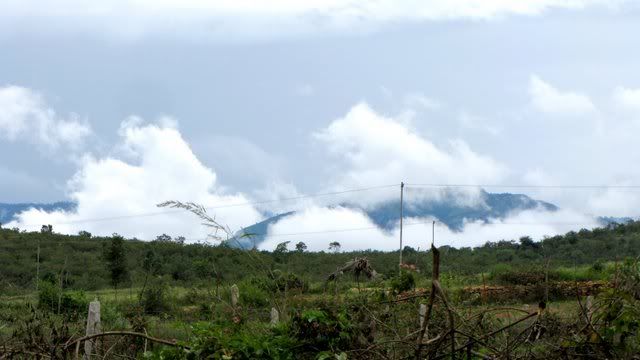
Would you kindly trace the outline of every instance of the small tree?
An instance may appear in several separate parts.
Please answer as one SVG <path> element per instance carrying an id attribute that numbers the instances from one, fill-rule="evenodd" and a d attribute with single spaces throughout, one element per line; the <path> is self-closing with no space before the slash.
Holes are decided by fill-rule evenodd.
<path id="1" fill-rule="evenodd" d="M 146 252 L 143 260 L 142 267 L 145 273 L 144 281 L 139 296 L 139 302 L 142 302 L 143 297 L 145 293 L 149 277 L 157 275 L 160 271 L 162 265 L 159 258 L 153 249 L 149 248 Z"/>
<path id="2" fill-rule="evenodd" d="M 128 271 L 126 261 L 126 256 L 123 237 L 114 233 L 111 240 L 111 243 L 106 251 L 105 260 L 107 264 L 107 268 L 110 274 L 111 283 L 116 291 L 119 284 L 121 284 L 128 276 Z"/>
<path id="3" fill-rule="evenodd" d="M 168 235 L 163 233 L 163 234 L 156 237 L 156 241 L 161 242 L 170 242 L 172 241 L 172 237 Z"/>
<path id="4" fill-rule="evenodd" d="M 274 251 L 274 253 L 279 254 L 285 253 L 289 250 L 287 248 L 290 241 L 286 241 L 278 244 L 277 245 Z"/>
<path id="5" fill-rule="evenodd" d="M 307 245 L 303 242 L 298 242 L 295 247 L 297 252 L 302 253 L 307 250 Z"/>
<path id="6" fill-rule="evenodd" d="M 277 245 L 274 251 L 274 254 L 276 258 L 277 259 L 281 262 L 285 262 L 286 260 L 286 255 L 288 252 L 288 248 L 287 248 L 290 241 L 286 241 L 278 244 Z"/>
<path id="7" fill-rule="evenodd" d="M 340 251 L 341 245 L 339 242 L 335 241 L 329 244 L 329 250 L 330 250 L 336 253 Z"/>

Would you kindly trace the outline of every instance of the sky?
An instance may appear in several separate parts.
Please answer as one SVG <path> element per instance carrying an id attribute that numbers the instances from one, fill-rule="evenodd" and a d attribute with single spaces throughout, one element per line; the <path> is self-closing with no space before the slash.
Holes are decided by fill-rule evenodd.
<path id="1" fill-rule="evenodd" d="M 347 199 L 368 206 L 397 196 L 397 188 L 380 188 L 324 199 L 310 199 L 245 206 L 230 205 L 401 183 L 521 185 L 602 185 L 625 186 L 640 184 L 640 141 L 640 52 L 636 34 L 640 33 L 640 5 L 624 0 L 571 0 L 291 1 L 114 0 L 91 4 L 76 0 L 51 2 L 6 0 L 0 4 L 0 202 L 46 202 L 69 200 L 79 203 L 77 213 L 26 211 L 13 226 L 38 229 L 41 223 L 54 223 L 56 231 L 73 233 L 83 229 L 106 235 L 116 232 L 149 240 L 161 233 L 199 239 L 206 235 L 196 218 L 179 212 L 126 219 L 103 219 L 162 211 L 154 205 L 167 200 L 193 201 L 213 208 L 217 218 L 235 230 L 263 219 L 265 213 L 300 209 L 298 216 L 276 225 L 264 248 L 289 239 L 286 234 L 334 229 L 371 228 L 370 219 L 354 210 L 326 207 Z M 490 191 L 519 191 L 562 207 L 561 215 L 536 210 L 486 224 L 469 223 L 460 234 L 441 229 L 441 243 L 468 247 L 492 240 L 529 235 L 539 238 L 592 222 L 595 216 L 639 216 L 640 191 L 626 188 L 494 188 Z M 370 248 L 393 249 L 398 234 L 372 230 L 336 234 L 345 249 Z M 425 224 L 416 224 L 408 243 L 424 247 Z M 310 249 L 323 249 L 327 239 L 308 235 Z M 513 223 L 536 222 L 536 226 L 498 225 L 509 220 Z"/>

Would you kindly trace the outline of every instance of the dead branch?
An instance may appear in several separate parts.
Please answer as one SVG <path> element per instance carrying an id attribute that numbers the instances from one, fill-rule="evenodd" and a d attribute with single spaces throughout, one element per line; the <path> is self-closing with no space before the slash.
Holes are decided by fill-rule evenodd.
<path id="1" fill-rule="evenodd" d="M 369 261 L 366 257 L 362 258 L 355 258 L 355 259 L 347 262 L 341 267 L 332 273 L 327 276 L 326 282 L 335 281 L 341 276 L 349 272 L 353 273 L 356 278 L 363 274 L 369 279 L 377 277 L 377 272 L 374 270 Z"/>
<path id="2" fill-rule="evenodd" d="M 68 343 L 63 347 L 66 349 L 70 348 L 71 346 L 75 344 L 75 358 L 78 359 L 79 357 L 79 352 L 81 343 L 85 341 L 100 337 L 111 336 L 129 336 L 140 337 L 150 341 L 170 346 L 179 347 L 186 349 L 189 349 L 189 346 L 181 345 L 173 341 L 152 337 L 146 334 L 128 331 L 107 331 L 109 332 L 104 332 L 85 336 Z"/>

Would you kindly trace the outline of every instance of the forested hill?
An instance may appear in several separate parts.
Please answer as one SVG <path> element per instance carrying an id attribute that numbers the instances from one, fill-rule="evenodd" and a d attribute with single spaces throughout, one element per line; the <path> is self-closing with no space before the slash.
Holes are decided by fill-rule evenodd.
<path id="1" fill-rule="evenodd" d="M 136 284 L 142 277 L 144 259 L 152 259 L 157 265 L 157 274 L 186 285 L 209 282 L 218 277 L 224 281 L 234 281 L 263 272 L 265 268 L 290 271 L 309 279 L 319 281 L 346 261 L 357 256 L 367 256 L 377 271 L 387 276 L 393 275 L 397 269 L 398 252 L 364 251 L 344 253 L 276 252 L 264 252 L 241 250 L 222 245 L 184 244 L 163 236 L 161 241 L 145 242 L 131 240 L 124 242 L 131 283 Z M 442 259 L 441 271 L 459 274 L 474 274 L 491 271 L 497 264 L 522 267 L 539 266 L 548 258 L 553 266 L 571 266 L 634 257 L 640 255 L 640 222 L 631 222 L 621 225 L 613 224 L 592 231 L 582 230 L 548 238 L 538 243 L 526 237 L 511 241 L 492 242 L 476 248 L 460 248 L 441 247 Z M 103 251 L 112 239 L 101 237 L 92 237 L 88 233 L 72 236 L 53 233 L 23 232 L 0 228 L 0 288 L 7 292 L 33 289 L 35 283 L 37 248 L 40 243 L 40 277 L 63 273 L 69 287 L 87 290 L 108 287 L 108 277 L 103 260 Z M 406 247 L 404 257 L 406 262 L 416 264 L 426 276 L 430 268 L 430 255 Z"/>

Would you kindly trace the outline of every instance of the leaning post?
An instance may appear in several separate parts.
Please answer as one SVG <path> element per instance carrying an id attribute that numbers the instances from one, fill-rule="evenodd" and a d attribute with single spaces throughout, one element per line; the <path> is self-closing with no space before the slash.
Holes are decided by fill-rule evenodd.
<path id="1" fill-rule="evenodd" d="M 85 336 L 95 335 L 101 331 L 100 308 L 100 303 L 96 298 L 94 301 L 90 302 L 89 307 L 87 319 L 86 330 Z M 96 340 L 93 339 L 85 341 L 83 360 L 90 359 L 93 349 Z"/>

